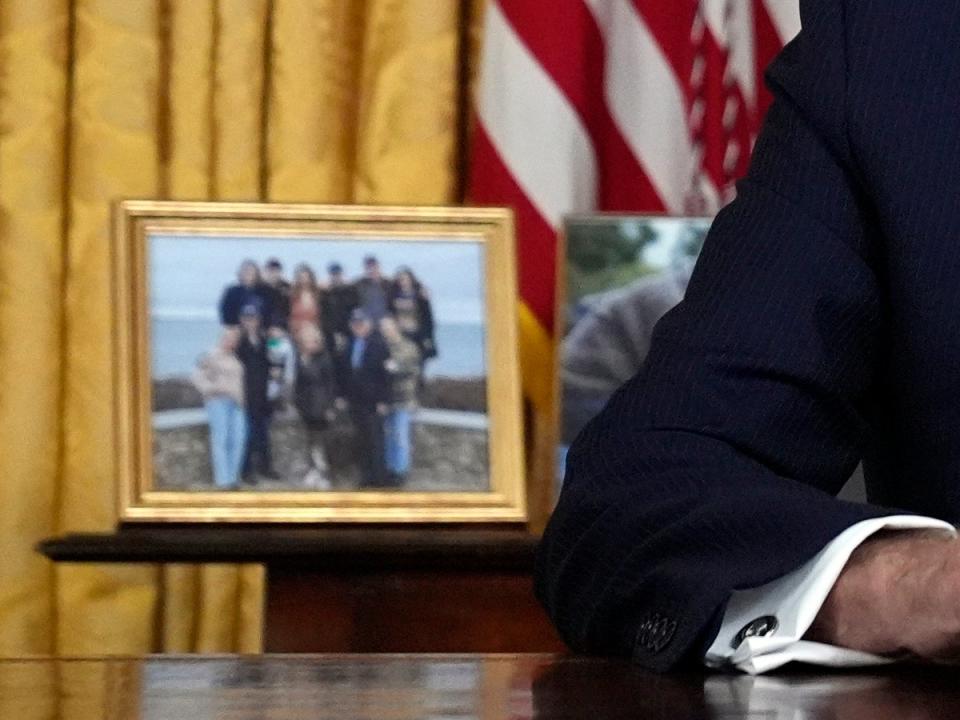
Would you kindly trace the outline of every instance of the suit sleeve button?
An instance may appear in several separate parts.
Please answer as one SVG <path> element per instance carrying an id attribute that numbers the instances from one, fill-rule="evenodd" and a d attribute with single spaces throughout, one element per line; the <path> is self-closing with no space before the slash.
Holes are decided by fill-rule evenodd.
<path id="1" fill-rule="evenodd" d="M 636 644 L 650 652 L 657 653 L 664 649 L 671 641 L 677 629 L 677 622 L 655 613 L 644 620 L 637 628 Z"/>

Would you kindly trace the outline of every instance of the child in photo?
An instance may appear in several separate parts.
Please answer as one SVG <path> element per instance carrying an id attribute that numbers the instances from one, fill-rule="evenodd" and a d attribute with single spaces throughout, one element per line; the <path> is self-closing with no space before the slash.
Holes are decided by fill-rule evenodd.
<path id="1" fill-rule="evenodd" d="M 267 389 L 267 398 L 274 410 L 282 410 L 285 404 L 284 392 L 293 373 L 293 347 L 286 333 L 280 327 L 271 327 L 267 333 L 266 345 L 269 368 L 269 375 Z"/>
<path id="2" fill-rule="evenodd" d="M 203 397 L 208 416 L 210 452 L 215 486 L 220 489 L 233 489 L 237 487 L 245 455 L 247 436 L 247 420 L 244 405 L 244 368 L 235 353 L 239 343 L 239 330 L 227 327 L 222 333 L 217 346 L 200 358 L 192 377 L 193 383 Z"/>
<path id="3" fill-rule="evenodd" d="M 388 476 L 393 485 L 401 485 L 406 481 L 412 462 L 411 426 L 413 413 L 416 408 L 421 368 L 421 354 L 416 344 L 402 333 L 395 319 L 388 317 L 380 320 L 380 330 L 389 350 L 389 357 L 384 365 L 391 376 L 391 402 L 384 421 L 385 433 L 385 460 Z"/>

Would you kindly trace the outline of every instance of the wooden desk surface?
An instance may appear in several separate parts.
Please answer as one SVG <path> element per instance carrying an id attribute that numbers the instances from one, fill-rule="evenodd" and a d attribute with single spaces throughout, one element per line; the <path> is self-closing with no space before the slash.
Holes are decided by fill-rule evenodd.
<path id="1" fill-rule="evenodd" d="M 749 718 L 753 720 L 935 720 L 960 718 L 960 687 L 958 670 L 896 668 L 868 674 L 825 674 L 793 673 L 755 678 L 745 676 L 695 674 L 656 676 L 624 662 L 542 655 L 444 656 L 395 655 L 391 656 L 269 656 L 257 657 L 30 660 L 0 660 L 0 716 L 14 720 L 275 720 L 374 719 L 401 720 L 455 718 L 500 719 L 547 718 L 620 718 L 674 720 Z"/>

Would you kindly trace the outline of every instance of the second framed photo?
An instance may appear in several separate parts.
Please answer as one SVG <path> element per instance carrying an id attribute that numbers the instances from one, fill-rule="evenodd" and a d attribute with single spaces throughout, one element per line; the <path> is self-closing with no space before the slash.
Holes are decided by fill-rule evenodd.
<path id="1" fill-rule="evenodd" d="M 116 205 L 113 237 L 119 518 L 123 522 L 519 522 L 526 520 L 520 396 L 516 350 L 516 296 L 512 221 L 508 211 L 488 209 L 408 208 L 129 201 Z"/>
<path id="2" fill-rule="evenodd" d="M 562 334 L 558 350 L 558 390 L 555 405 L 557 410 L 556 477 L 552 495 L 559 489 L 565 470 L 566 453 L 573 440 L 590 419 L 601 411 L 613 392 L 638 372 L 647 354 L 653 329 L 658 320 L 682 299 L 694 265 L 711 224 L 712 218 L 647 215 L 596 214 L 570 216 L 565 219 L 561 245 L 556 326 Z"/>

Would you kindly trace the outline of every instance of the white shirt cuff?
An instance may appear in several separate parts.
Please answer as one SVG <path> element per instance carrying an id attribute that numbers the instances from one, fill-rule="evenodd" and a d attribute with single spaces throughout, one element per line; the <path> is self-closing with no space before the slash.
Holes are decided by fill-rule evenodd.
<path id="1" fill-rule="evenodd" d="M 784 576 L 759 587 L 732 593 L 723 618 L 720 631 L 706 654 L 704 662 L 709 667 L 732 667 L 751 674 L 767 672 L 793 661 L 833 667 L 853 667 L 890 663 L 890 659 L 867 653 L 801 639 L 811 625 L 853 551 L 871 535 L 884 529 L 940 529 L 955 535 L 956 529 L 946 522 L 921 516 L 891 516 L 862 521 L 846 529 L 805 564 Z M 776 619 L 776 630 L 763 636 L 748 637 L 738 643 L 738 635 L 749 625 L 767 617 Z"/>

